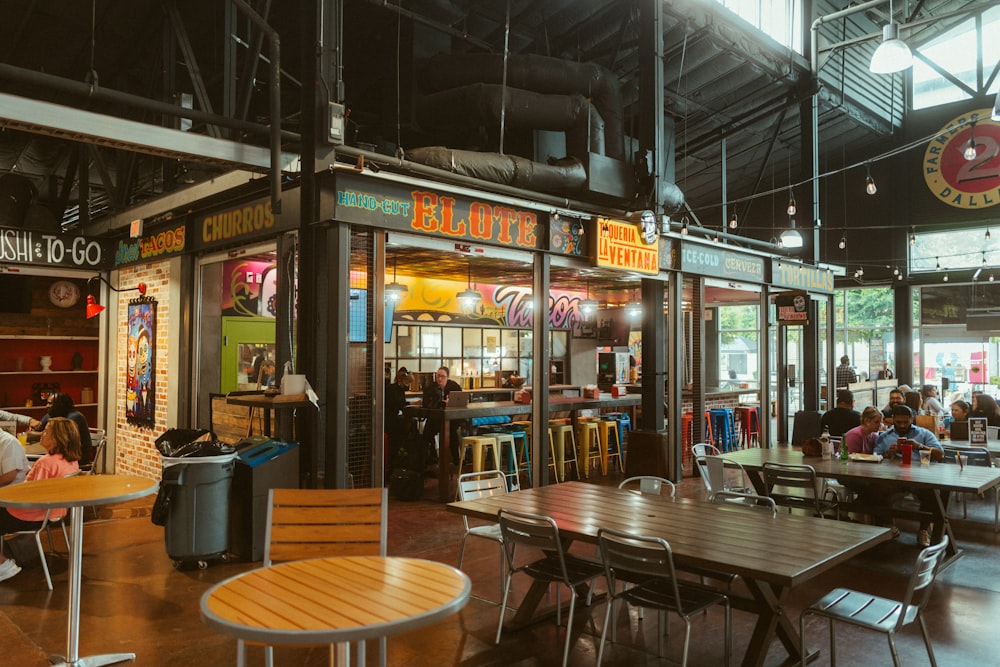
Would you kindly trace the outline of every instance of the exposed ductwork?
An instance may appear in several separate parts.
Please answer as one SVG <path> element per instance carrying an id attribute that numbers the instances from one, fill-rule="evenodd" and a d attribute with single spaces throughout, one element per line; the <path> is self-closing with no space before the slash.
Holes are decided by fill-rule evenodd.
<path id="1" fill-rule="evenodd" d="M 407 157 L 415 162 L 461 175 L 519 188 L 546 191 L 579 191 L 586 185 L 587 175 L 582 164 L 575 158 L 567 157 L 549 164 L 541 163 L 517 156 L 452 149 L 438 146 L 412 149 L 407 152 Z"/>

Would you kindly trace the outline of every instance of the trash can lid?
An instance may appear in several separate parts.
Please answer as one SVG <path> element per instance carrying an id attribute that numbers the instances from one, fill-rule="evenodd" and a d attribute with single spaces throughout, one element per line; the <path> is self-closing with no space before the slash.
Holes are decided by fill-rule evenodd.
<path id="1" fill-rule="evenodd" d="M 267 461 L 269 461 L 298 447 L 300 443 L 293 441 L 285 441 L 277 439 L 270 439 L 249 447 L 239 448 L 237 455 L 240 461 L 252 468 L 256 467 Z"/>
<path id="2" fill-rule="evenodd" d="M 232 461 L 238 456 L 235 451 L 227 454 L 208 456 L 172 457 L 161 456 L 162 467 L 165 468 L 175 465 L 182 464 L 220 464 Z"/>

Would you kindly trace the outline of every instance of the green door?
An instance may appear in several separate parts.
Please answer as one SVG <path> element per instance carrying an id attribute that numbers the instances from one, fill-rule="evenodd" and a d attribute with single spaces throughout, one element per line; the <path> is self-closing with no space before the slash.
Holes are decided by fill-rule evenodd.
<path id="1" fill-rule="evenodd" d="M 275 320 L 271 318 L 222 317 L 221 379 L 220 390 L 224 393 L 240 390 L 254 389 L 258 388 L 258 375 L 254 373 L 254 369 L 259 367 L 261 357 L 275 361 Z"/>

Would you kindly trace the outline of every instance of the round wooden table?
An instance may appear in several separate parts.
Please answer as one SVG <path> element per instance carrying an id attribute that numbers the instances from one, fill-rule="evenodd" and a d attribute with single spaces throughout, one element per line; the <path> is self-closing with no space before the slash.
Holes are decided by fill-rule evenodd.
<path id="1" fill-rule="evenodd" d="M 67 648 L 66 656 L 53 656 L 50 661 L 58 665 L 97 667 L 135 659 L 135 653 L 108 654 L 79 658 L 78 652 L 83 530 L 83 510 L 84 506 L 105 505 L 137 499 L 154 493 L 158 487 L 157 480 L 123 475 L 79 475 L 72 477 L 45 479 L 0 488 L 0 506 L 17 509 L 41 509 L 70 508 L 70 548 L 69 573 L 70 585 Z"/>
<path id="2" fill-rule="evenodd" d="M 389 636 L 422 627 L 458 612 L 468 602 L 471 586 L 470 578 L 454 567 L 433 561 L 401 557 L 353 556 L 287 562 L 246 572 L 221 582 L 206 592 L 201 599 L 201 612 L 206 623 L 218 632 L 242 639 L 270 644 L 303 645 L 336 644 L 337 664 L 346 664 L 348 642 Z"/>

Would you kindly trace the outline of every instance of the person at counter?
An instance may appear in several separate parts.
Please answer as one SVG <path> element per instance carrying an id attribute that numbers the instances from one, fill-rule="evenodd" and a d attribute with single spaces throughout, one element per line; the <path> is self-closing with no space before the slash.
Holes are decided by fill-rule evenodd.
<path id="1" fill-rule="evenodd" d="M 850 359 L 846 354 L 840 358 L 840 365 L 836 367 L 835 371 L 836 389 L 847 388 L 849 384 L 858 382 L 858 376 L 855 370 L 850 364 Z"/>
<path id="2" fill-rule="evenodd" d="M 425 387 L 421 401 L 421 405 L 428 408 L 437 409 L 446 407 L 448 396 L 451 391 L 461 391 L 461 386 L 455 381 L 450 379 L 450 371 L 446 366 L 442 366 L 435 373 L 435 382 Z M 435 417 L 428 417 L 424 429 L 424 433 L 430 448 L 434 449 L 436 436 L 440 433 L 443 419 Z M 457 421 L 452 421 L 450 435 L 452 464 L 459 465 L 460 426 Z"/>
<path id="3" fill-rule="evenodd" d="M 876 440 L 874 453 L 892 459 L 901 458 L 903 450 L 898 441 L 903 437 L 912 445 L 911 458 L 919 464 L 921 450 L 930 449 L 932 461 L 943 461 L 945 452 L 935 435 L 927 429 L 913 425 L 913 412 L 905 405 L 897 405 L 893 410 L 893 427 L 882 433 Z M 868 486 L 862 494 L 862 502 L 874 505 L 890 505 L 903 494 L 910 493 L 919 501 L 921 511 L 930 512 L 937 502 L 931 489 L 897 489 L 895 493 L 890 493 L 891 489 L 877 483 Z M 933 525 L 926 519 L 921 519 L 917 541 L 920 546 L 925 547 L 930 546 L 930 532 Z"/>
<path id="4" fill-rule="evenodd" d="M 861 416 L 854 408 L 854 397 L 852 391 L 845 389 L 837 390 L 836 407 L 824 413 L 821 419 L 821 427 L 829 431 L 830 436 L 842 436 L 851 429 L 857 427 L 861 422 Z"/>
<path id="5" fill-rule="evenodd" d="M 873 406 L 867 406 L 860 416 L 860 424 L 844 433 L 844 438 L 849 453 L 873 454 L 876 440 L 882 424 L 883 417 L 881 411 Z"/>

